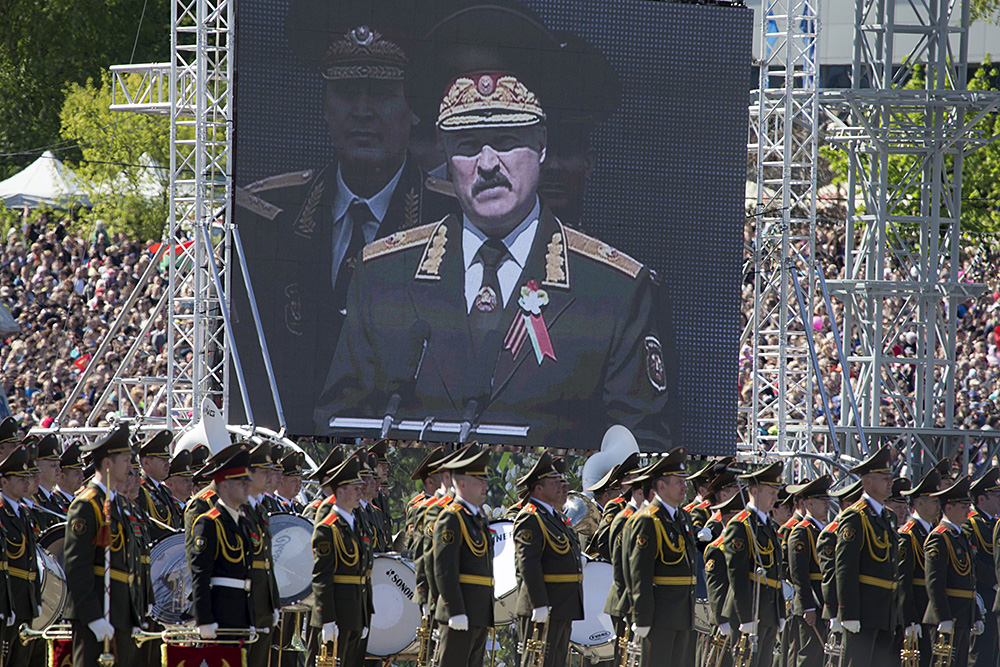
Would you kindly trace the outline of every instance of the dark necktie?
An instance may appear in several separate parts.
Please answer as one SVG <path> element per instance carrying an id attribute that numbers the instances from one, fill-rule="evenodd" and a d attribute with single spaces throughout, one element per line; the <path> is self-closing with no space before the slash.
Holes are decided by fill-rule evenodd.
<path id="1" fill-rule="evenodd" d="M 376 220 L 367 203 L 356 199 L 350 206 L 348 210 L 348 216 L 352 223 L 350 240 L 345 254 L 338 270 L 333 292 L 333 304 L 338 310 L 343 308 L 346 303 L 347 292 L 353 272 L 357 262 L 357 257 L 366 244 L 363 228 L 364 224 Z"/>
<path id="2" fill-rule="evenodd" d="M 482 284 L 474 300 L 470 315 L 470 327 L 478 346 L 486 332 L 496 329 L 502 313 L 503 307 L 497 270 L 508 252 L 506 247 L 502 241 L 494 239 L 488 239 L 480 248 L 476 256 L 481 262 L 483 266 Z"/>

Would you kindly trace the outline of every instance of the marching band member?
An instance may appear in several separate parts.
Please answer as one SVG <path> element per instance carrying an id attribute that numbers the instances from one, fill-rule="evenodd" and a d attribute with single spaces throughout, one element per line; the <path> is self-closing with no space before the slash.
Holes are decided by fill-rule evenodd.
<path id="1" fill-rule="evenodd" d="M 791 667 L 819 667 L 823 664 L 826 635 L 825 628 L 821 621 L 824 604 L 822 588 L 822 578 L 816 544 L 820 531 L 825 527 L 829 506 L 829 489 L 832 483 L 831 475 L 822 475 L 815 480 L 788 488 L 801 502 L 804 518 L 789 531 L 786 554 L 788 565 L 789 580 L 794 590 L 793 607 L 794 614 L 787 632 L 791 645 L 795 647 L 795 652 L 786 651 L 786 662 Z"/>
<path id="2" fill-rule="evenodd" d="M 63 507 L 63 513 L 67 512 L 70 505 L 83 484 L 84 477 L 83 472 L 83 464 L 81 457 L 80 443 L 75 441 L 69 444 L 60 457 L 60 473 L 56 489 L 56 495 L 59 504 Z"/>
<path id="3" fill-rule="evenodd" d="M 586 546 L 585 552 L 590 556 L 612 562 L 613 544 L 611 530 L 615 518 L 632 502 L 631 498 L 625 498 L 625 505 L 617 500 L 625 497 L 620 490 L 626 486 L 625 481 L 634 479 L 639 470 L 639 457 L 637 453 L 632 453 L 621 463 L 614 467 L 600 480 L 587 490 L 596 493 L 605 488 L 617 488 L 618 492 L 613 499 L 605 502 L 602 506 L 602 517 L 597 529 Z"/>
<path id="4" fill-rule="evenodd" d="M 448 454 L 442 445 L 431 450 L 417 466 L 409 478 L 413 481 L 420 481 L 422 489 L 407 502 L 405 517 L 405 541 L 403 545 L 404 550 L 415 551 L 416 545 L 422 538 L 422 532 L 418 532 L 417 527 L 419 520 L 422 516 L 422 505 L 440 490 L 444 473 L 440 467 L 440 463 Z"/>
<path id="5" fill-rule="evenodd" d="M 725 602 L 728 595 L 729 585 L 728 573 L 723 545 L 723 537 L 721 530 L 719 535 L 705 547 L 704 554 L 707 597 L 713 627 L 724 635 L 732 635 L 731 618 L 725 614 Z M 709 508 L 717 513 L 719 522 L 724 526 L 740 511 L 745 507 L 744 495 L 737 492 L 726 500 Z M 732 651 L 726 651 L 718 667 L 732 667 Z M 705 655 L 698 656 L 698 664 L 702 665 Z M 711 525 L 712 519 L 706 527 Z"/>
<path id="6" fill-rule="evenodd" d="M 273 569 L 272 538 L 267 518 L 268 514 L 261 501 L 270 484 L 271 470 L 271 445 L 262 442 L 249 451 L 248 482 L 248 503 L 243 506 L 243 513 L 249 524 L 249 549 L 251 553 L 251 567 L 249 578 L 253 592 L 254 611 L 252 624 L 257 628 L 258 640 L 249 646 L 247 653 L 247 667 L 266 667 L 270 651 L 271 637 L 279 619 L 280 598 Z"/>
<path id="7" fill-rule="evenodd" d="M 821 588 L 824 607 L 822 615 L 823 619 L 829 622 L 831 631 L 841 632 L 842 628 L 838 619 L 839 607 L 837 603 L 836 575 L 835 562 L 835 551 L 840 513 L 834 519 L 822 529 L 816 539 L 816 546 L 819 565 L 822 575 Z M 840 507 L 847 509 L 860 498 L 862 491 L 860 479 L 835 491 L 831 495 L 838 500 Z"/>
<path id="8" fill-rule="evenodd" d="M 302 469 L 304 462 L 304 456 L 301 452 L 293 451 L 285 455 L 281 460 L 281 468 L 279 480 L 274 489 L 274 496 L 277 501 L 282 512 L 301 514 L 304 508 L 297 498 L 302 486 Z"/>
<path id="9" fill-rule="evenodd" d="M 1000 657 L 998 647 L 997 611 L 994 607 L 996 602 L 997 578 L 994 562 L 994 535 L 1000 510 L 1000 470 L 992 468 L 970 486 L 974 507 L 961 527 L 974 549 L 976 560 L 976 587 L 985 609 L 984 632 L 972 638 L 968 661 L 970 667 L 996 666 Z"/>
<path id="10" fill-rule="evenodd" d="M 335 499 L 333 489 L 322 483 L 327 478 L 330 472 L 343 463 L 345 456 L 343 448 L 339 446 L 335 446 L 316 470 L 307 477 L 308 480 L 319 482 L 321 491 L 315 499 L 309 503 L 303 511 L 303 517 L 312 520 L 314 525 L 322 521 L 332 508 Z"/>
<path id="11" fill-rule="evenodd" d="M 183 528 L 183 517 L 185 504 L 194 492 L 193 484 L 192 455 L 191 450 L 182 450 L 175 453 L 170 462 L 170 467 L 166 478 L 162 483 L 170 492 L 172 504 L 181 518 L 178 528 Z"/>
<path id="12" fill-rule="evenodd" d="M 0 464 L 0 488 L 2 492 L 2 507 L 0 511 L 0 526 L 4 535 L 9 605 L 7 621 L 2 630 L 3 641 L 9 651 L 4 660 L 5 665 L 27 665 L 35 658 L 38 651 L 45 652 L 44 642 L 34 641 L 22 644 L 17 636 L 21 623 L 30 623 L 40 612 L 40 574 L 38 570 L 35 535 L 36 527 L 29 511 L 21 502 L 29 496 L 31 478 L 36 475 L 38 470 L 26 447 L 20 446 L 10 452 Z"/>
<path id="13" fill-rule="evenodd" d="M 368 448 L 368 454 L 375 456 L 376 462 L 374 469 L 376 473 L 377 492 L 372 501 L 383 513 L 383 532 L 390 537 L 394 534 L 394 523 L 390 511 L 389 498 L 387 494 L 388 488 L 388 476 L 390 469 L 390 464 L 388 458 L 388 450 L 390 441 L 386 439 L 380 439 Z"/>
<path id="14" fill-rule="evenodd" d="M 940 473 L 933 467 L 916 486 L 902 493 L 910 503 L 912 510 L 911 516 L 898 530 L 898 553 L 899 563 L 897 597 L 899 602 L 900 624 L 904 629 L 904 635 L 915 635 L 918 640 L 921 667 L 929 667 L 931 659 L 931 637 L 933 626 L 922 625 L 928 601 L 924 568 L 924 542 L 940 518 L 940 504 L 938 498 L 933 496 L 938 490 L 940 482 Z"/>
<path id="15" fill-rule="evenodd" d="M 60 476 L 61 466 L 60 462 L 61 454 L 59 440 L 55 435 L 50 433 L 39 439 L 37 456 L 35 462 L 38 468 L 37 485 L 37 491 L 33 494 L 35 504 L 40 507 L 42 511 L 38 512 L 39 528 L 43 531 L 52 526 L 65 520 L 65 516 L 68 505 L 56 491 Z"/>
<path id="16" fill-rule="evenodd" d="M 693 500 L 682 508 L 691 518 L 692 524 L 695 528 L 697 533 L 706 524 L 710 517 L 710 506 L 714 503 L 709 493 L 709 486 L 718 475 L 733 465 L 736 457 L 728 456 L 716 461 L 711 461 L 695 473 L 689 476 L 688 480 L 694 486 L 696 494 Z"/>
<path id="17" fill-rule="evenodd" d="M 172 499 L 172 493 L 163 483 L 170 473 L 170 447 L 173 440 L 173 433 L 169 430 L 162 430 L 146 438 L 145 443 L 139 449 L 139 461 L 142 473 L 139 502 L 144 512 L 156 522 L 177 530 L 183 528 L 183 513 L 179 511 Z M 152 522 L 152 534 L 156 539 L 166 535 L 170 532 Z"/>

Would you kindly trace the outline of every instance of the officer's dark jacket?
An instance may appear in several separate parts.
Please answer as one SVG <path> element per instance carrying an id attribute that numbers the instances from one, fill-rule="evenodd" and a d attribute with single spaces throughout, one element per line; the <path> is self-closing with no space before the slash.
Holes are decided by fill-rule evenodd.
<path id="1" fill-rule="evenodd" d="M 469 626 L 492 627 L 494 622 L 493 585 L 493 541 L 488 529 L 487 521 L 481 512 L 474 515 L 461 501 L 456 500 L 441 512 L 435 524 L 433 537 L 435 578 L 439 596 L 435 614 L 438 621 L 446 623 L 450 617 L 464 614 L 468 616 Z"/>
<path id="2" fill-rule="evenodd" d="M 758 620 L 764 625 L 774 627 L 785 614 L 785 604 L 781 589 L 781 578 L 783 557 L 780 546 L 780 542 L 770 521 L 762 521 L 756 511 L 743 510 L 729 521 L 723 533 L 723 541 L 727 562 L 729 590 L 724 609 L 725 616 L 740 624 Z M 754 587 L 760 584 L 759 618 L 755 619 L 753 615 Z M 766 573 L 762 579 L 755 571 L 761 566 Z"/>
<path id="3" fill-rule="evenodd" d="M 497 342 L 516 339 L 515 323 L 523 321 L 519 296 L 531 280 L 548 298 L 541 311 L 555 357 L 538 359 L 529 340 L 518 349 L 486 350 L 491 358 L 483 360 L 481 346 L 472 340 L 466 299 L 461 218 L 454 216 L 382 239 L 366 247 L 348 293 L 347 315 L 326 386 L 315 413 L 317 433 L 328 433 L 332 416 L 381 416 L 392 392 L 383 368 L 413 324 L 422 320 L 432 328 L 411 401 L 404 401 L 400 415 L 460 422 L 470 400 L 485 404 L 480 423 L 530 427 L 530 443 L 554 447 L 572 447 L 615 424 L 627 425 L 641 442 L 665 449 L 670 442 L 665 410 L 669 397 L 654 302 L 654 284 L 647 267 L 602 242 L 563 226 L 544 205 L 528 259 L 499 320 Z M 470 368 L 496 367 L 490 386 L 472 386 Z"/>
<path id="4" fill-rule="evenodd" d="M 880 515 L 876 513 L 865 496 L 843 512 L 838 523 L 835 563 L 838 602 L 841 621 L 859 620 L 862 629 L 894 631 L 898 618 L 895 590 L 898 567 L 898 545 L 895 529 L 885 507 Z"/>
<path id="5" fill-rule="evenodd" d="M 580 548 L 575 532 L 560 516 L 528 500 L 514 522 L 513 535 L 515 550 L 515 566 L 519 582 L 515 611 L 518 616 L 529 617 L 533 609 L 546 606 L 551 607 L 550 618 L 564 620 L 583 619 L 582 573 Z"/>
<path id="6" fill-rule="evenodd" d="M 273 611 L 280 608 L 280 596 L 273 570 L 272 538 L 267 515 L 261 504 L 254 505 L 248 504 L 243 507 L 249 523 L 249 533 L 252 556 L 250 577 L 254 593 L 254 614 L 256 627 L 273 627 Z"/>
<path id="7" fill-rule="evenodd" d="M 928 601 L 924 568 L 924 546 L 928 532 L 920 522 L 911 518 L 898 529 L 898 543 L 899 565 L 897 595 L 899 602 L 900 621 L 903 627 L 922 622 Z"/>
<path id="8" fill-rule="evenodd" d="M 725 615 L 725 602 L 728 596 L 729 586 L 728 574 L 722 534 L 709 543 L 704 550 L 705 574 L 708 603 L 712 618 L 712 623 L 717 626 L 732 620 Z"/>
<path id="9" fill-rule="evenodd" d="M 689 516 L 682 510 L 677 509 L 672 520 L 667 510 L 657 499 L 629 519 L 632 526 L 629 543 L 625 545 L 630 573 L 629 593 L 631 597 L 632 621 L 638 626 L 652 626 L 654 634 L 658 629 L 687 631 L 694 628 L 694 588 L 696 581 L 696 545 Z"/>
<path id="10" fill-rule="evenodd" d="M 977 592 L 982 596 L 986 610 L 993 610 L 995 602 L 997 580 L 994 562 L 994 546 L 993 536 L 997 520 L 978 509 L 974 507 L 966 520 L 962 525 L 962 529 L 975 553 Z"/>
<path id="11" fill-rule="evenodd" d="M 835 557 L 837 537 L 837 530 L 839 523 L 839 515 L 822 529 L 816 539 L 816 544 L 819 566 L 822 574 L 821 589 L 823 596 L 823 606 L 822 617 L 827 620 L 836 619 L 839 613 L 839 607 L 837 603 L 837 594 Z"/>
<path id="12" fill-rule="evenodd" d="M 636 512 L 636 507 L 627 504 L 623 509 L 611 518 L 608 524 L 607 537 L 610 548 L 611 561 L 613 569 L 613 579 L 603 611 L 613 617 L 624 617 L 630 614 L 632 603 L 626 582 L 626 571 L 629 567 L 624 548 L 624 530 L 627 522 Z"/>
<path id="13" fill-rule="evenodd" d="M 360 631 L 370 625 L 370 618 L 373 612 L 371 585 L 369 578 L 372 564 L 372 552 L 370 546 L 357 531 L 358 525 L 356 517 L 354 530 L 337 511 L 331 511 L 326 518 L 315 526 L 312 538 L 312 547 L 314 560 L 313 579 L 313 593 L 315 597 L 311 623 L 316 628 L 335 621 L 342 631 Z"/>
<path id="14" fill-rule="evenodd" d="M 810 610 L 815 610 L 819 616 L 822 612 L 824 604 L 822 588 L 822 577 L 816 544 L 821 529 L 808 516 L 799 521 L 788 533 L 787 552 L 789 580 L 794 590 L 794 614 L 801 615 Z"/>
<path id="15" fill-rule="evenodd" d="M 195 620 L 197 625 L 217 623 L 224 628 L 246 628 L 254 624 L 253 605 L 253 590 L 248 586 L 244 589 L 221 585 L 212 585 L 212 578 L 223 577 L 235 580 L 249 580 L 252 562 L 250 527 L 246 519 L 241 517 L 236 522 L 218 500 L 213 508 L 196 518 L 192 527 L 191 549 L 186 553 L 192 580 L 192 594 Z"/>
<path id="16" fill-rule="evenodd" d="M 21 506 L 19 516 L 10 505 L 7 498 L 3 498 L 0 508 L 0 521 L 3 525 L 11 606 L 17 618 L 27 620 L 35 617 L 40 598 L 40 577 L 38 573 L 35 531 L 28 508 Z"/>
<path id="17" fill-rule="evenodd" d="M 976 586 L 974 555 L 965 534 L 942 522 L 932 530 L 924 544 L 926 585 L 929 602 L 923 620 L 927 624 L 937 624 L 946 620 L 955 620 L 957 630 L 968 629 L 977 618 L 978 611 L 975 599 Z"/>
<path id="18" fill-rule="evenodd" d="M 434 565 L 433 533 L 435 524 L 441 512 L 454 500 L 450 494 L 446 494 L 440 497 L 433 497 L 427 501 L 421 522 L 423 535 L 415 563 L 417 591 L 414 600 L 419 604 L 427 604 L 431 612 L 435 611 L 438 598 Z"/>

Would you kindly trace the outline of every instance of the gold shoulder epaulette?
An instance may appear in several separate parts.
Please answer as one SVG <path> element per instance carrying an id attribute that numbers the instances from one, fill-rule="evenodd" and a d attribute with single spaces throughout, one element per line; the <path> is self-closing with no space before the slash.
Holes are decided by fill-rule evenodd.
<path id="1" fill-rule="evenodd" d="M 76 496 L 82 500 L 89 500 L 95 497 L 97 494 L 96 490 L 92 488 L 87 488 Z"/>
<path id="2" fill-rule="evenodd" d="M 634 279 L 637 277 L 643 265 L 638 261 L 603 242 L 566 226 L 565 230 L 569 248 L 573 251 L 617 269 Z"/>
<path id="3" fill-rule="evenodd" d="M 427 176 L 424 182 L 424 185 L 426 189 L 436 193 L 451 197 L 456 197 L 454 187 L 450 180 L 440 178 L 431 176 Z"/>
<path id="4" fill-rule="evenodd" d="M 373 259 L 426 243 L 439 224 L 435 222 L 410 229 L 399 231 L 365 246 L 363 250 L 363 261 L 367 262 Z"/>
<path id="5" fill-rule="evenodd" d="M 262 217 L 272 221 L 281 213 L 282 209 L 256 196 L 244 188 L 235 187 L 235 199 L 237 206 L 244 208 Z"/>
<path id="6" fill-rule="evenodd" d="M 244 190 L 254 194 L 270 190 L 307 184 L 315 177 L 317 170 L 295 171 L 266 177 L 246 186 Z"/>

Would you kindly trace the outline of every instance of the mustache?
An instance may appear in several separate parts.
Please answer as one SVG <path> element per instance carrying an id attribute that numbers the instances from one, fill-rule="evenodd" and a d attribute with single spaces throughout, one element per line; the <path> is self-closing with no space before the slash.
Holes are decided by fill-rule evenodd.
<path id="1" fill-rule="evenodd" d="M 500 173 L 496 173 L 484 178 L 479 179 L 472 185 L 472 193 L 473 197 L 489 189 L 500 187 L 506 187 L 509 191 L 512 187 L 508 179 Z"/>

